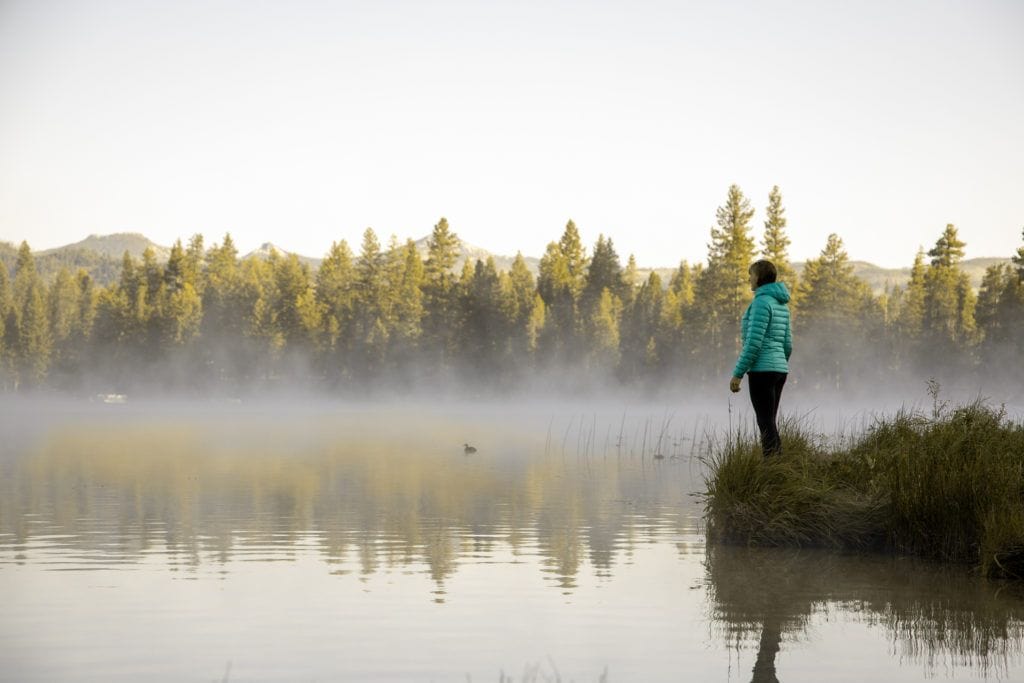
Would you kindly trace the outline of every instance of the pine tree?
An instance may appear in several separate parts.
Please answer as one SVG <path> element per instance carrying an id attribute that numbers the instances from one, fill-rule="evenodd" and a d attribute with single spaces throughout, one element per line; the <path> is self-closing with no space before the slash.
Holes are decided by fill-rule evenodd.
<path id="1" fill-rule="evenodd" d="M 13 288 L 13 316 L 9 317 L 8 324 L 15 323 L 13 353 L 17 385 L 30 387 L 39 385 L 45 378 L 49 367 L 52 343 L 45 287 L 36 269 L 35 261 L 27 242 L 22 242 L 17 255 Z"/>
<path id="2" fill-rule="evenodd" d="M 225 233 L 222 244 L 214 244 L 205 252 L 203 264 L 197 269 L 202 272 L 201 297 L 202 318 L 199 331 L 200 361 L 209 368 L 208 379 L 224 382 L 237 382 L 249 372 L 248 366 L 255 352 L 252 346 L 254 340 L 246 334 L 249 313 L 242 295 L 242 280 L 237 249 L 229 233 Z M 195 251 L 190 249 L 188 256 L 192 257 Z"/>
<path id="3" fill-rule="evenodd" d="M 230 234 L 226 233 L 221 245 L 214 244 L 206 255 L 204 271 L 206 275 L 206 285 L 203 289 L 204 303 L 204 308 L 215 307 L 219 313 L 224 303 L 232 298 L 232 292 L 238 285 L 239 270 L 238 253 Z"/>
<path id="4" fill-rule="evenodd" d="M 938 344 L 940 349 L 956 348 L 970 345 L 975 341 L 974 298 L 967 275 L 961 271 L 959 264 L 963 257 L 965 243 L 959 239 L 954 225 L 948 224 L 933 249 L 927 253 L 933 259 L 925 277 L 924 287 L 925 293 L 922 326 L 929 343 Z"/>
<path id="5" fill-rule="evenodd" d="M 159 347 L 159 341 L 164 334 L 159 307 L 162 298 L 164 271 L 156 259 L 155 253 L 151 247 L 143 251 L 140 265 L 128 256 L 132 268 L 126 273 L 123 268 L 122 279 L 126 279 L 130 274 L 133 278 L 130 289 L 133 294 L 129 300 L 129 315 L 125 320 L 125 328 L 123 339 L 129 360 L 128 366 L 138 366 L 133 369 L 140 373 L 151 368 L 155 362 Z"/>
<path id="6" fill-rule="evenodd" d="M 694 290 L 693 283 L 695 279 L 694 269 L 684 259 L 673 273 L 670 279 L 669 288 L 679 299 L 680 303 L 684 308 L 693 304 L 694 296 Z"/>
<path id="7" fill-rule="evenodd" d="M 558 247 L 557 242 L 549 242 L 540 261 L 537 282 L 537 293 L 544 303 L 547 314 L 545 324 L 539 341 L 541 357 L 547 362 L 554 361 L 561 354 L 566 343 L 565 339 L 567 335 L 565 331 L 566 319 L 571 317 L 571 304 L 566 304 L 566 299 L 570 297 L 566 283 L 569 279 L 567 264 Z M 570 314 L 565 313 L 568 307 Z"/>
<path id="8" fill-rule="evenodd" d="M 666 368 L 677 368 L 687 365 L 693 352 L 693 348 L 686 338 L 694 300 L 694 273 L 685 259 L 672 274 L 664 296 L 661 319 L 656 343 L 660 350 L 659 359 Z"/>
<path id="9" fill-rule="evenodd" d="M 42 286 L 46 316 L 45 325 L 49 342 L 49 358 L 45 375 L 52 380 L 56 379 L 66 386 L 81 369 L 81 356 L 87 342 L 88 327 L 91 327 L 94 310 L 93 292 L 80 287 L 79 278 L 89 279 L 83 270 L 77 277 L 62 266 L 48 291 Z M 25 328 L 24 305 L 19 320 L 19 326 Z"/>
<path id="10" fill-rule="evenodd" d="M 620 330 L 621 370 L 625 379 L 635 380 L 641 379 L 658 364 L 658 352 L 656 340 L 662 315 L 664 292 L 661 279 L 656 272 L 652 272 L 638 290 L 632 302 L 623 312 Z"/>
<path id="11" fill-rule="evenodd" d="M 12 299 L 13 295 L 11 290 L 10 277 L 7 266 L 0 260 L 0 321 L 4 318 L 12 306 Z"/>
<path id="12" fill-rule="evenodd" d="M 996 264 L 987 269 L 978 295 L 976 310 L 976 319 L 983 338 L 979 350 L 984 368 L 997 368 L 1000 379 L 1009 387 L 1018 388 L 1024 380 L 1024 373 L 1020 360 L 1024 345 L 1024 258 L 1024 247 L 1020 247 L 1009 263 Z"/>
<path id="13" fill-rule="evenodd" d="M 603 234 L 598 237 L 584 280 L 581 298 L 582 308 L 586 315 L 598 304 L 604 290 L 608 289 L 610 293 L 621 299 L 625 285 L 622 268 L 611 238 L 606 239 Z"/>
<path id="14" fill-rule="evenodd" d="M 623 272 L 622 278 L 624 283 L 624 289 L 622 299 L 624 306 L 630 306 L 637 288 L 641 284 L 639 280 L 638 268 L 634 254 L 630 254 L 627 259 L 627 264 Z"/>
<path id="15" fill-rule="evenodd" d="M 202 306 L 204 313 L 202 325 L 202 335 L 218 343 L 222 340 L 239 341 L 245 329 L 245 312 L 240 299 L 240 274 L 237 250 L 229 233 L 225 235 L 221 245 L 214 244 L 206 255 L 204 271 L 205 275 L 205 285 L 202 290 Z"/>
<path id="16" fill-rule="evenodd" d="M 773 186 L 769 198 L 764 225 L 764 233 L 762 243 L 762 255 L 776 266 L 779 280 L 787 284 L 791 292 L 796 292 L 798 285 L 795 272 L 789 260 L 788 248 L 791 242 L 786 233 L 787 220 L 785 216 L 785 210 L 782 205 L 782 198 L 778 186 Z"/>
<path id="17" fill-rule="evenodd" d="M 488 257 L 487 263 L 477 260 L 472 268 L 467 265 L 461 282 L 463 317 L 461 328 L 461 347 L 464 353 L 463 358 L 473 370 L 473 376 L 490 375 L 504 369 L 500 350 L 508 333 L 500 310 L 502 298 L 500 281 L 493 258 Z"/>
<path id="18" fill-rule="evenodd" d="M 1001 328 L 1003 322 L 1000 317 L 1000 300 L 1005 291 L 1011 278 L 1015 276 L 1009 264 L 1003 263 L 998 263 L 990 266 L 986 269 L 980 287 L 976 307 L 976 321 L 986 341 L 1002 341 Z"/>
<path id="19" fill-rule="evenodd" d="M 543 303 L 536 291 L 534 276 L 529 270 L 521 253 L 518 252 L 507 275 L 503 280 L 505 306 L 509 329 L 510 353 L 514 361 L 520 365 L 527 365 L 536 349 L 537 339 L 539 331 L 535 317 L 535 309 L 539 301 L 543 310 Z M 540 313 L 540 328 L 543 324 L 543 312 Z"/>
<path id="20" fill-rule="evenodd" d="M 579 313 L 580 299 L 584 286 L 587 263 L 586 258 L 575 223 L 570 219 L 559 242 L 551 242 L 541 260 L 538 282 L 538 291 L 545 303 L 546 319 L 544 334 L 546 350 L 549 359 L 564 363 L 576 358 L 574 353 L 582 330 L 582 319 Z"/>
<path id="21" fill-rule="evenodd" d="M 12 291 L 13 305 L 15 309 L 19 311 L 23 309 L 32 283 L 39 277 L 36 268 L 35 260 L 27 242 L 23 241 L 20 245 L 17 253 L 14 272 L 14 281 Z"/>
<path id="22" fill-rule="evenodd" d="M 185 251 L 182 267 L 182 275 L 185 282 L 191 284 L 196 293 L 202 296 L 206 285 L 206 279 L 203 267 L 206 259 L 206 253 L 204 247 L 204 239 L 202 235 L 197 233 L 192 236 Z"/>
<path id="23" fill-rule="evenodd" d="M 528 322 L 526 338 L 530 352 L 536 357 L 547 320 L 547 311 L 543 300 L 539 294 L 535 294 L 533 304 Z"/>
<path id="24" fill-rule="evenodd" d="M 88 358 L 88 352 L 93 334 L 98 307 L 99 292 L 91 275 L 84 269 L 79 269 L 75 279 L 78 291 L 79 310 L 77 316 L 78 325 L 69 344 L 74 350 L 73 354 L 75 367 L 81 369 Z"/>
<path id="25" fill-rule="evenodd" d="M 18 333 L 19 371 L 19 378 L 22 382 L 31 386 L 36 386 L 42 383 L 46 376 L 49 368 L 52 344 L 48 322 L 45 288 L 40 278 L 36 277 L 29 286 L 21 315 Z"/>
<path id="26" fill-rule="evenodd" d="M 1024 291 L 1024 279 L 1011 273 L 1006 279 L 1002 293 L 999 297 L 997 315 L 1000 332 L 998 341 L 1007 347 L 1004 354 L 1010 365 L 1015 365 L 1018 369 L 1014 375 L 1020 377 L 1024 374 L 1021 370 L 1020 356 L 1024 348 Z"/>
<path id="27" fill-rule="evenodd" d="M 596 307 L 591 316 L 588 327 L 589 331 L 590 360 L 592 365 L 598 369 L 613 370 L 618 366 L 620 359 L 620 318 L 622 314 L 622 301 L 606 287 L 602 291 Z"/>
<path id="28" fill-rule="evenodd" d="M 578 299 L 582 292 L 585 281 L 588 264 L 585 251 L 577 227 L 573 221 L 569 220 L 559 242 L 559 250 L 565 260 L 569 278 L 568 283 L 574 301 Z M 609 243 L 610 257 L 614 252 Z"/>
<path id="29" fill-rule="evenodd" d="M 356 278 L 352 252 L 346 241 L 333 243 L 316 274 L 316 299 L 322 311 L 322 332 L 324 343 L 324 359 L 326 375 L 335 382 L 347 373 L 347 356 L 351 348 L 351 331 L 355 314 Z"/>
<path id="30" fill-rule="evenodd" d="M 618 364 L 619 320 L 622 309 L 622 299 L 626 289 L 621 265 L 611 239 L 599 234 L 587 271 L 580 300 L 583 334 L 591 364 L 612 369 Z"/>
<path id="31" fill-rule="evenodd" d="M 1024 246 L 1020 246 L 1012 258 L 1012 262 L 1016 267 L 1016 278 L 1008 277 L 1003 294 L 1000 298 L 1000 317 L 1007 332 L 1007 338 L 1016 341 L 1018 351 L 1024 348 L 1021 342 L 1024 337 Z M 1024 230 L 1021 235 L 1024 237 Z"/>
<path id="32" fill-rule="evenodd" d="M 118 284 L 118 289 L 124 293 L 130 299 L 134 299 L 136 295 L 136 289 L 139 283 L 139 277 L 137 271 L 137 265 L 130 253 L 126 250 L 123 254 L 122 258 L 121 269 Z"/>
<path id="33" fill-rule="evenodd" d="M 72 364 L 75 358 L 73 345 L 77 340 L 75 335 L 80 325 L 79 317 L 81 312 L 80 292 L 77 281 L 66 268 L 61 268 L 49 292 L 49 322 L 53 346 L 53 367 L 64 374 L 70 374 L 76 369 Z"/>
<path id="34" fill-rule="evenodd" d="M 275 361 L 285 344 L 285 338 L 277 323 L 275 272 L 275 262 L 281 259 L 275 250 L 267 260 L 254 256 L 245 259 L 240 263 L 238 298 L 242 310 L 246 312 L 244 335 L 248 342 L 246 346 L 246 362 L 241 366 L 245 373 L 239 378 L 243 381 L 260 378 L 267 378 L 272 374 Z"/>
<path id="35" fill-rule="evenodd" d="M 5 389 L 11 384 L 11 360 L 9 352 L 12 346 L 12 341 L 8 339 L 8 334 L 13 335 L 13 331 L 8 329 L 8 318 L 11 314 L 13 308 L 11 287 L 7 268 L 4 263 L 0 260 L 0 389 Z"/>
<path id="36" fill-rule="evenodd" d="M 144 297 L 147 305 L 154 306 L 159 299 L 161 287 L 168 284 L 164 279 L 175 280 L 172 284 L 177 285 L 176 278 L 169 276 L 167 270 L 158 263 L 155 252 L 150 246 L 143 251 L 142 257 L 141 270 L 139 274 L 140 282 L 144 287 Z M 169 260 L 169 265 L 181 259 L 179 248 L 178 259 Z M 173 247 L 170 255 L 175 256 Z"/>
<path id="37" fill-rule="evenodd" d="M 422 287 L 425 275 L 424 265 L 415 244 L 412 240 L 407 240 L 402 246 L 393 241 L 386 258 L 386 267 L 388 287 L 389 331 L 391 335 L 390 352 L 394 363 L 401 367 L 412 368 L 416 360 L 415 356 L 422 333 L 423 305 Z"/>
<path id="38" fill-rule="evenodd" d="M 135 365 L 138 360 L 138 348 L 142 343 L 145 330 L 138 320 L 136 309 L 144 306 L 145 287 L 142 283 L 138 265 L 127 250 L 122 257 L 120 276 L 117 283 L 101 291 L 97 297 L 96 318 L 90 345 L 89 354 L 95 365 L 102 368 L 115 385 L 119 385 L 121 378 L 132 375 L 136 369 Z"/>
<path id="39" fill-rule="evenodd" d="M 354 369 L 357 374 L 365 378 L 381 374 L 386 357 L 389 335 L 388 325 L 387 274 L 385 267 L 385 258 L 375 233 L 371 228 L 367 228 L 363 236 L 360 255 L 355 265 L 356 287 L 353 333 L 356 364 Z"/>
<path id="40" fill-rule="evenodd" d="M 311 277 L 307 266 L 301 262 L 294 253 L 283 257 L 275 254 L 270 261 L 273 272 L 273 280 L 272 317 L 286 349 L 293 355 L 307 354 L 315 348 L 320 321 L 320 312 L 317 305 Z"/>
<path id="41" fill-rule="evenodd" d="M 452 270 L 458 258 L 459 238 L 449 227 L 448 222 L 443 216 L 434 227 L 427 244 L 427 258 L 424 265 L 423 289 L 423 341 L 426 351 L 433 360 L 433 369 L 442 369 L 449 364 L 457 342 L 456 280 Z"/>
<path id="42" fill-rule="evenodd" d="M 924 263 L 924 249 L 918 249 L 911 271 L 911 277 L 903 293 L 899 317 L 899 326 L 903 337 L 907 340 L 912 342 L 918 340 L 921 336 L 923 331 L 924 311 L 926 293 L 925 284 L 927 269 Z"/>
<path id="43" fill-rule="evenodd" d="M 748 269 L 754 258 L 755 244 L 750 232 L 750 222 L 754 213 L 739 187 L 733 184 L 729 189 L 725 205 L 719 207 L 716 213 L 716 226 L 711 229 L 711 241 L 708 246 L 708 264 L 697 279 L 694 314 L 696 345 L 706 357 L 700 365 L 715 376 L 724 374 L 738 352 L 740 344 L 740 321 L 745 308 L 752 296 L 749 284 Z"/>
<path id="44" fill-rule="evenodd" d="M 805 356 L 817 359 L 817 366 L 810 374 L 817 374 L 820 380 L 835 387 L 843 386 L 846 364 L 856 364 L 870 347 L 868 343 L 868 312 L 875 312 L 870 289 L 865 282 L 856 277 L 841 239 L 832 233 L 819 257 L 806 263 L 800 285 L 801 315 L 794 325 L 794 335 L 800 335 Z"/>
<path id="45" fill-rule="evenodd" d="M 977 296 L 972 288 L 968 274 L 960 271 L 957 281 L 957 310 L 956 337 L 961 349 L 976 345 L 979 340 L 979 334 L 976 321 L 976 310 Z"/>
<path id="46" fill-rule="evenodd" d="M 186 274 L 188 267 L 185 251 L 179 238 L 174 244 L 171 249 L 168 261 L 163 271 L 164 284 L 172 292 L 179 290 L 184 284 L 186 280 Z M 151 250 L 147 250 L 155 265 L 155 256 Z M 144 263 L 147 260 L 144 252 Z"/>
<path id="47" fill-rule="evenodd" d="M 145 327 L 147 332 L 140 352 L 152 362 L 166 357 L 172 351 L 189 344 L 198 334 L 202 316 L 202 301 L 196 289 L 195 275 L 190 277 L 189 259 L 179 239 L 173 244 L 167 265 L 163 268 L 157 263 L 155 254 L 150 247 L 144 251 L 142 268 L 145 279 Z"/>
<path id="48" fill-rule="evenodd" d="M 162 314 L 166 321 L 166 337 L 164 343 L 165 348 L 174 346 L 179 347 L 187 345 L 195 339 L 198 335 L 202 318 L 202 300 L 192 283 L 185 281 L 180 288 L 169 293 L 162 307 Z"/>
<path id="49" fill-rule="evenodd" d="M 754 241 L 750 233 L 749 225 L 754 213 L 749 202 L 744 196 L 738 186 L 732 185 L 729 189 L 726 205 L 718 208 L 716 215 L 718 228 L 712 228 L 712 241 L 710 246 L 708 270 L 716 269 L 721 283 L 725 288 L 721 294 L 723 302 L 727 304 L 729 313 L 739 316 L 751 298 L 747 271 L 754 256 Z"/>
<path id="50" fill-rule="evenodd" d="M 1023 245 L 1017 249 L 1015 253 L 1011 258 L 1012 262 L 1016 267 L 1018 279 L 1022 282 L 1024 282 L 1024 245 Z M 1022 229 L 1022 238 L 1024 238 L 1024 229 Z"/>
<path id="51" fill-rule="evenodd" d="M 963 259 L 965 243 L 959 239 L 955 226 L 948 223 L 943 233 L 937 241 L 936 245 L 933 249 L 929 250 L 928 255 L 932 257 L 932 266 L 954 267 Z"/>
<path id="52" fill-rule="evenodd" d="M 856 322 L 855 317 L 862 304 L 867 285 L 856 277 L 841 239 L 835 234 L 830 234 L 825 247 L 818 258 L 807 263 L 802 284 L 805 303 L 802 318 L 807 326 L 826 320 Z"/>

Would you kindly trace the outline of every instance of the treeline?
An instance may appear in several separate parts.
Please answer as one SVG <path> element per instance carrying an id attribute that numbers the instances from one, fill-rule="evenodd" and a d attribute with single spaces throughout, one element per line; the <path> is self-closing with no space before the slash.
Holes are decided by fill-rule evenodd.
<path id="1" fill-rule="evenodd" d="M 954 226 L 948 224 L 930 251 L 917 253 L 909 284 L 876 294 L 854 274 L 840 237 L 831 234 L 818 258 L 808 261 L 798 281 L 789 259 L 785 211 L 777 186 L 769 195 L 760 241 L 755 240 L 752 205 L 737 186 L 731 187 L 712 228 L 706 265 L 682 262 L 665 283 L 655 272 L 640 283 L 632 255 L 624 267 L 611 239 L 600 236 L 589 255 L 572 220 L 557 242 L 549 243 L 535 279 L 520 253 L 507 271 L 498 271 L 492 259 L 468 263 L 456 274 L 458 239 L 443 217 L 433 228 L 425 260 L 411 240 L 381 246 L 374 231 L 367 228 L 357 255 L 344 240 L 334 244 L 315 273 L 294 255 L 240 259 L 230 236 L 207 249 L 200 235 L 174 245 L 165 264 L 149 249 L 139 261 L 125 252 L 117 282 L 99 287 L 87 271 L 62 269 L 49 286 L 39 274 L 29 246 L 22 242 L 12 273 L 0 264 L 0 383 L 6 391 L 36 388 L 126 390 L 142 386 L 232 391 L 292 380 L 329 389 L 361 388 L 379 381 L 415 387 L 450 379 L 501 389 L 537 379 L 573 389 L 588 382 L 663 383 L 721 382 L 729 373 L 739 345 L 739 320 L 751 297 L 746 268 L 759 256 L 773 260 L 792 291 L 798 377 L 819 387 L 844 388 L 853 377 L 868 382 L 903 376 L 994 371 L 1005 378 L 1020 372 L 1024 334 L 1024 246 L 1006 263 L 989 267 L 977 295 L 959 266 L 965 245 Z"/>
<path id="2" fill-rule="evenodd" d="M 35 254 L 35 267 L 45 282 L 52 282 L 62 269 L 66 269 L 74 273 L 84 269 L 96 283 L 107 284 L 117 281 L 121 265 L 121 259 L 102 254 L 90 249 L 70 246 L 59 249 Z M 9 272 L 15 269 L 18 256 L 18 249 L 9 243 L 0 242 L 0 266 L 6 266 Z"/>

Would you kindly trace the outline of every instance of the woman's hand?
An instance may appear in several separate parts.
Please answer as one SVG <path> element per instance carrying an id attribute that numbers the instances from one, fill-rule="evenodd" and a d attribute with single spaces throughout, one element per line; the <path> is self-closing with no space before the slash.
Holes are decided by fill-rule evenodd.
<path id="1" fill-rule="evenodd" d="M 741 378 L 732 377 L 730 383 L 730 388 L 731 392 L 736 393 L 740 392 L 741 384 Z"/>

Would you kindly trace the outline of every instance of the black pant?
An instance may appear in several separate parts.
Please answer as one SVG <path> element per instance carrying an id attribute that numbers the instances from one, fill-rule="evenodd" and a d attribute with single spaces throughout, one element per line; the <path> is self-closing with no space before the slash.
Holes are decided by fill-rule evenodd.
<path id="1" fill-rule="evenodd" d="M 781 442 L 776 421 L 782 391 L 787 377 L 787 373 L 773 372 L 748 372 L 750 398 L 755 412 L 757 424 L 760 431 L 763 455 L 767 457 L 781 453 Z"/>

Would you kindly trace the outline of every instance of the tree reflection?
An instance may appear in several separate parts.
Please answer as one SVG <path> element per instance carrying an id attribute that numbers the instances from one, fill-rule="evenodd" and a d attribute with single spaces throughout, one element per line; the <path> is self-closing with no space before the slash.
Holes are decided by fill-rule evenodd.
<path id="1" fill-rule="evenodd" d="M 457 571 L 460 561 L 494 553 L 498 547 L 537 553 L 558 587 L 571 591 L 583 564 L 589 561 L 596 573 L 607 575 L 623 551 L 660 533 L 692 531 L 698 512 L 680 482 L 681 468 L 666 468 L 660 477 L 651 477 L 650 464 L 613 458 L 578 459 L 544 455 L 506 435 L 504 453 L 466 457 L 458 447 L 445 452 L 424 447 L 423 443 L 462 443 L 451 435 L 403 430 L 384 438 L 320 428 L 296 444 L 294 429 L 227 437 L 216 428 L 140 426 L 111 430 L 87 426 L 57 433 L 19 464 L 13 477 L 1 484 L 0 525 L 24 541 L 30 534 L 23 520 L 36 518 L 59 530 L 67 544 L 136 559 L 159 545 L 182 568 L 212 561 L 226 564 L 239 555 L 294 554 L 296 547 L 312 538 L 328 562 L 339 565 L 352 559 L 363 574 L 422 561 L 438 586 Z"/>
<path id="2" fill-rule="evenodd" d="M 976 578 L 958 568 L 887 556 L 847 556 L 825 551 L 714 546 L 707 549 L 707 567 L 712 591 L 715 622 L 731 643 L 758 642 L 752 681 L 776 681 L 775 659 L 786 636 L 797 637 L 808 630 L 811 619 L 836 605 L 872 625 L 882 626 L 891 634 L 895 653 L 901 657 L 921 661 L 930 670 L 941 664 L 974 668 L 986 675 L 1000 672 L 1012 657 L 1020 657 L 1024 640 L 1024 590 L 1019 586 Z"/>
<path id="3" fill-rule="evenodd" d="M 620 457 L 567 457 L 547 454 L 509 429 L 494 433 L 503 450 L 466 457 L 452 428 L 427 422 L 390 430 L 378 424 L 355 425 L 350 421 L 343 427 L 268 427 L 242 432 L 212 426 L 120 425 L 116 430 L 93 426 L 55 432 L 40 447 L 5 466 L 0 487 L 0 552 L 10 547 L 20 562 L 31 562 L 40 548 L 61 548 L 111 563 L 162 561 L 174 571 L 193 572 L 210 563 L 229 573 L 235 560 L 288 560 L 312 553 L 324 559 L 330 573 L 354 572 L 365 580 L 382 570 L 420 566 L 433 583 L 432 599 L 443 602 L 447 584 L 462 564 L 491 560 L 497 553 L 536 555 L 552 587 L 573 592 L 585 568 L 607 577 L 641 544 L 670 537 L 684 553 L 694 548 L 698 510 L 688 493 L 700 487 L 685 466 Z M 897 654 L 932 667 L 951 664 L 997 672 L 1020 653 L 1024 635 L 1024 600 L 1010 587 L 969 577 L 959 570 L 886 557 L 851 557 L 819 552 L 713 547 L 706 550 L 715 626 L 731 643 L 757 645 L 753 681 L 777 681 L 776 655 L 808 629 L 814 617 L 836 606 L 890 632 Z M 428 446 L 448 442 L 450 449 Z"/>

